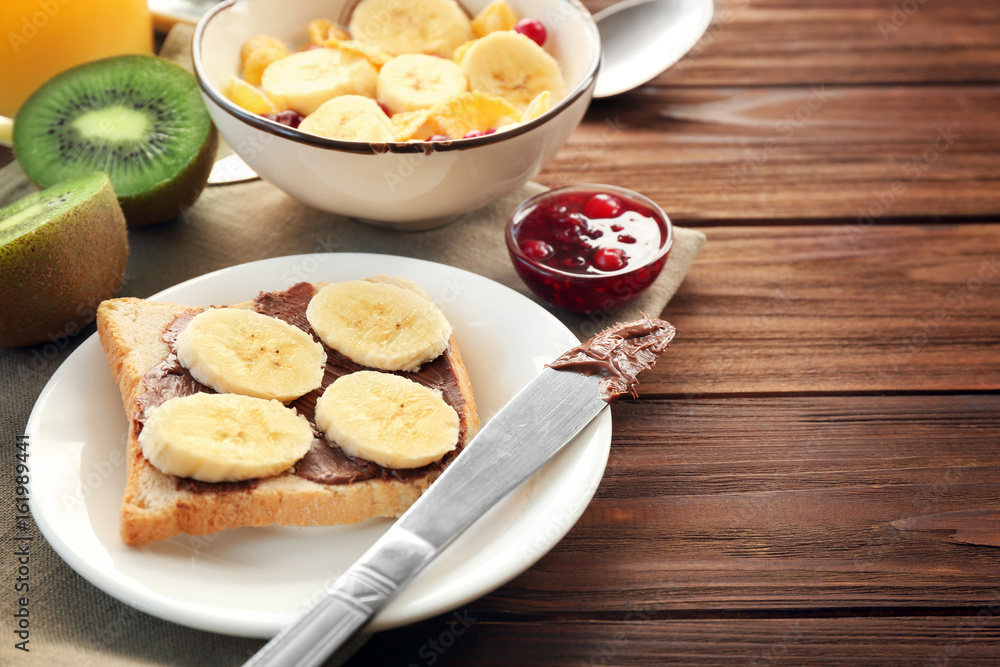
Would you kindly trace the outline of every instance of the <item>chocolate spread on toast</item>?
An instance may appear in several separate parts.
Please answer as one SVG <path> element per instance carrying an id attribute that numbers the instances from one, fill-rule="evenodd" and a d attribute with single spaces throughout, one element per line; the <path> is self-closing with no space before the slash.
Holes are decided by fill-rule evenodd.
<path id="1" fill-rule="evenodd" d="M 454 458 L 465 444 L 466 426 L 462 419 L 457 447 L 441 460 L 419 468 L 409 469 L 388 468 L 347 454 L 337 446 L 327 442 L 315 423 L 315 408 L 317 400 L 331 383 L 341 376 L 361 370 L 375 370 L 358 364 L 324 345 L 328 358 L 321 387 L 288 404 L 308 419 L 313 428 L 314 438 L 311 448 L 295 466 L 294 474 L 317 483 L 331 485 L 352 483 L 376 478 L 406 481 L 419 478 L 441 468 Z M 177 317 L 165 331 L 162 337 L 169 347 L 168 356 L 144 375 L 145 391 L 139 398 L 134 428 L 140 429 L 145 420 L 145 412 L 171 398 L 201 392 L 216 393 L 212 389 L 198 382 L 178 361 L 175 348 L 176 338 L 199 311 L 192 310 Z M 253 302 L 254 309 L 259 313 L 280 319 L 307 332 L 319 340 L 306 319 L 306 309 L 316 290 L 311 283 L 300 283 L 282 292 L 261 293 Z M 443 399 L 462 416 L 465 403 L 450 356 L 445 353 L 413 372 L 396 371 L 396 374 L 442 392 Z M 178 477 L 177 485 L 179 489 L 195 492 L 222 492 L 248 490 L 257 485 L 257 480 L 226 483 L 211 483 Z"/>
<path id="2" fill-rule="evenodd" d="M 587 341 L 563 354 L 547 366 L 559 370 L 568 370 L 587 375 L 598 375 L 604 377 L 601 383 L 603 400 L 611 402 L 626 392 L 636 397 L 637 374 L 653 366 L 658 358 L 667 348 L 675 333 L 675 328 L 666 321 L 645 316 L 638 320 L 617 324 L 597 334 Z"/>

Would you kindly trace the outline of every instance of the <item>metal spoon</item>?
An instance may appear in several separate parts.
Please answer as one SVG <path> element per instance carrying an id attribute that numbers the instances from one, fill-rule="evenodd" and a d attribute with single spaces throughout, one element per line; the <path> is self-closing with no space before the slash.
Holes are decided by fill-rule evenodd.
<path id="1" fill-rule="evenodd" d="M 596 85 L 594 97 L 601 98 L 623 93 L 647 83 L 679 60 L 698 42 L 710 24 L 714 9 L 713 0 L 624 0 L 605 9 L 594 15 L 602 42 L 603 61 Z"/>

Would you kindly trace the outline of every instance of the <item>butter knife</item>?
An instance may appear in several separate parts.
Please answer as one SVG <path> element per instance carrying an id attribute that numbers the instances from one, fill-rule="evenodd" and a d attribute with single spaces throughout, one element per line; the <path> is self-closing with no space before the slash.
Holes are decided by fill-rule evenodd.
<path id="1" fill-rule="evenodd" d="M 259 175 L 237 154 L 232 154 L 215 162 L 209 176 L 208 181 L 208 185 L 224 185 L 258 179 Z"/>
<path id="2" fill-rule="evenodd" d="M 316 667 L 357 632 L 453 540 L 483 514 L 533 474 L 625 390 L 634 392 L 635 374 L 652 365 L 673 336 L 674 328 L 664 321 L 648 319 L 611 328 L 557 359 L 513 398 L 483 428 L 442 475 L 368 551 L 329 587 L 320 602 L 278 633 L 243 667 Z"/>

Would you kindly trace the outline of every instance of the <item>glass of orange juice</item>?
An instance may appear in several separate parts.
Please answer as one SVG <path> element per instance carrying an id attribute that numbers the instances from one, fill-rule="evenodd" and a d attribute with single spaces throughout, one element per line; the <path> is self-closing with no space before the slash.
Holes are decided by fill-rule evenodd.
<path id="1" fill-rule="evenodd" d="M 0 11 L 0 115 L 13 116 L 20 105 L 33 91 L 57 73 L 83 62 L 126 53 L 152 53 L 152 24 L 146 0 L 2 0 Z"/>

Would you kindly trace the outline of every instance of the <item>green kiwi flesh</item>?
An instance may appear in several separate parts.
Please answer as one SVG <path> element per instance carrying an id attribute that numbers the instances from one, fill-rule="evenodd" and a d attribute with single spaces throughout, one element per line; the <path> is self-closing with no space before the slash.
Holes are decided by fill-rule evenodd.
<path id="1" fill-rule="evenodd" d="M 103 173 L 92 173 L 29 195 L 0 210 L 0 347 L 15 347 L 51 341 L 58 342 L 77 333 L 93 320 L 100 301 L 115 296 L 123 283 L 128 252 L 126 223 L 109 178 Z"/>
<path id="2" fill-rule="evenodd" d="M 180 66 L 154 56 L 126 55 L 95 61 L 67 70 L 47 82 L 26 100 L 15 117 L 13 136 L 14 152 L 26 174 L 36 184 L 44 188 L 97 170 L 108 174 L 130 227 L 154 224 L 172 218 L 192 204 L 205 187 L 215 156 L 218 137 L 201 97 L 196 79 Z"/>

